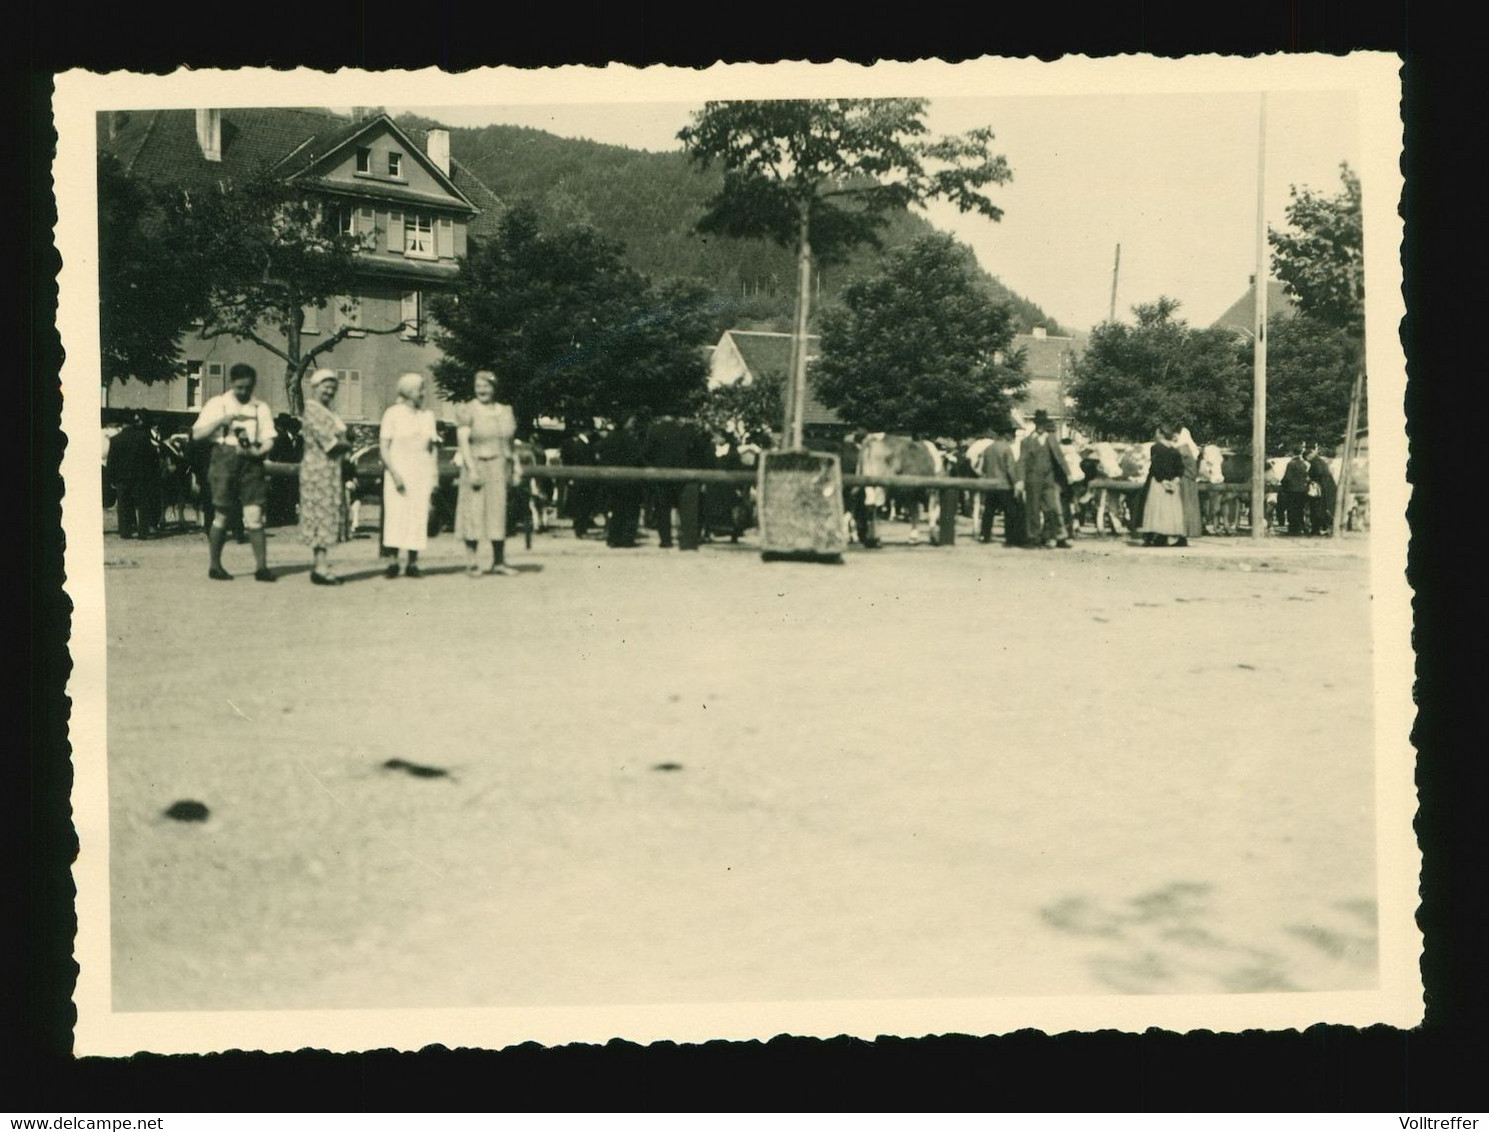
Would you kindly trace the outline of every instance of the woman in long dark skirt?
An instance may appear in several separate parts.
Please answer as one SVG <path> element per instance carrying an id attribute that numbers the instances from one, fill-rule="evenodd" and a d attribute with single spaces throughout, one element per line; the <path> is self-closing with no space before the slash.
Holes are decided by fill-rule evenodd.
<path id="1" fill-rule="evenodd" d="M 1183 473 L 1183 460 L 1175 444 L 1173 429 L 1159 429 L 1152 446 L 1149 473 L 1144 495 L 1141 530 L 1144 546 L 1165 547 L 1169 545 L 1169 537 L 1175 537 L 1175 546 L 1187 546 L 1184 512 L 1180 493 Z"/>

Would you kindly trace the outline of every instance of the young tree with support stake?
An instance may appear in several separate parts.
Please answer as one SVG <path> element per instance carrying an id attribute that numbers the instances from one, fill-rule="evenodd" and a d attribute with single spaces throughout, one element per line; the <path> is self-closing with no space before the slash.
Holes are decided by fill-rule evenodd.
<path id="1" fill-rule="evenodd" d="M 699 232 L 768 239 L 797 251 L 798 266 L 792 368 L 786 391 L 786 447 L 801 448 L 812 262 L 836 261 L 857 244 L 874 243 L 889 214 L 939 198 L 997 221 L 1003 213 L 980 190 L 990 184 L 1005 184 L 1013 175 L 1004 157 L 991 153 L 992 130 L 984 127 L 959 135 L 929 140 L 923 119 L 929 102 L 923 99 L 831 99 L 763 101 L 709 102 L 678 135 L 692 158 L 702 166 L 721 165 L 724 182 L 697 225 Z"/>
<path id="2" fill-rule="evenodd" d="M 1292 186 L 1286 216 L 1291 230 L 1268 230 L 1276 274 L 1300 308 L 1299 322 L 1314 328 L 1314 338 L 1324 338 L 1331 329 L 1343 340 L 1336 352 L 1352 358 L 1354 371 L 1344 436 L 1343 473 L 1333 522 L 1337 534 L 1348 491 L 1354 445 L 1358 429 L 1363 427 L 1365 405 L 1363 228 L 1360 180 L 1345 161 L 1340 166 L 1341 191 L 1331 197 Z"/>

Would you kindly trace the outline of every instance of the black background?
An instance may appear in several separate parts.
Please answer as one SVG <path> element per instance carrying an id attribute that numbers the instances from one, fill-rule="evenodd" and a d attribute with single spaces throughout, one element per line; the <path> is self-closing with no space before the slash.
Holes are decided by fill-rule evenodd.
<path id="1" fill-rule="evenodd" d="M 1480 669 L 1468 632 L 1479 605 L 1458 581 L 1483 560 L 1476 543 L 1484 515 L 1466 462 L 1481 413 L 1482 333 L 1470 304 L 1482 293 L 1476 161 L 1484 133 L 1475 95 L 1484 85 L 1469 26 L 1398 3 L 1111 3 L 1102 6 L 875 6 L 571 4 L 557 7 L 425 4 L 190 5 L 178 8 L 31 2 L 6 21 L 12 154 L 26 153 L 7 243 L 27 261 L 29 302 L 6 307 L 26 372 L 27 434 L 3 447 L 26 486 L 27 533 L 6 558 L 21 569 L 27 652 L 13 682 L 29 725 L 7 758 L 7 870 L 19 884 L 4 928 L 19 962 L 2 982 L 14 1044 L 5 1107 L 46 1112 L 356 1110 L 949 1110 L 1482 1111 L 1485 875 L 1481 868 L 1484 742 L 1461 694 Z M 73 1059 L 71 856 L 65 702 L 67 607 L 62 591 L 57 364 L 48 105 L 52 73 L 74 67 L 164 72 L 180 66 L 443 67 L 621 62 L 705 66 L 715 61 L 964 59 L 984 55 L 1243 54 L 1357 49 L 1395 51 L 1405 60 L 1408 418 L 1412 434 L 1412 580 L 1416 588 L 1421 809 L 1427 1022 L 1416 1031 L 1327 1027 L 1277 1034 L 1084 1034 L 748 1043 L 458 1051 Z"/>

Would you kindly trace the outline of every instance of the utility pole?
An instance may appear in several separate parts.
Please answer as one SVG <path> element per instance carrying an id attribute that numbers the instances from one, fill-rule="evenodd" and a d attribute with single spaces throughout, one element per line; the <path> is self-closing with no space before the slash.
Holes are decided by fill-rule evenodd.
<path id="1" fill-rule="evenodd" d="M 1262 92 L 1260 107 L 1257 196 L 1256 259 L 1254 283 L 1254 348 L 1251 513 L 1251 537 L 1256 540 L 1265 537 L 1266 405 L 1266 343 L 1268 279 L 1265 212 L 1266 92 Z"/>
<path id="2" fill-rule="evenodd" d="M 1115 322 L 1115 316 L 1121 244 L 1117 243 L 1113 271 L 1109 321 Z"/>

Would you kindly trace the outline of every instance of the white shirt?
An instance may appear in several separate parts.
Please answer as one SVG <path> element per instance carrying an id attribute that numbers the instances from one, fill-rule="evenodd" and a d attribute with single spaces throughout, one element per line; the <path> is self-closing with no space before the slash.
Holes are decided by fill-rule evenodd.
<path id="1" fill-rule="evenodd" d="M 240 444 L 234 430 L 240 427 L 247 432 L 252 444 L 270 443 L 277 436 L 272 414 L 267 404 L 254 398 L 245 403 L 240 401 L 231 389 L 208 400 L 203 407 L 194 426 L 198 428 L 211 424 L 216 426 L 213 442 L 236 448 Z M 234 417 L 240 414 L 252 415 L 235 421 Z"/>

